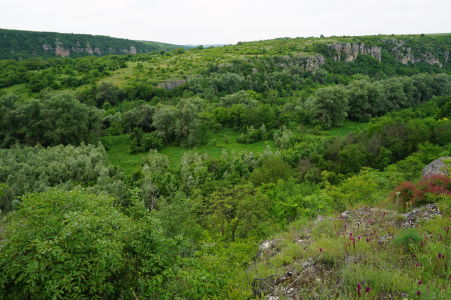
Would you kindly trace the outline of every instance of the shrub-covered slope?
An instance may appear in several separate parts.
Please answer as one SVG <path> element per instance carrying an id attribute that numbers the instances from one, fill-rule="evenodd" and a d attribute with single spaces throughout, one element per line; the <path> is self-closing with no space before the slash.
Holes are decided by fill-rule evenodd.
<path id="1" fill-rule="evenodd" d="M 177 46 L 169 44 L 154 42 L 144 42 L 105 36 L 82 34 L 71 34 L 52 32 L 42 32 L 0 29 L 0 59 L 12 59 L 38 57 L 77 57 L 93 55 L 124 54 L 130 54 L 145 53 L 155 51 L 175 49 Z"/>

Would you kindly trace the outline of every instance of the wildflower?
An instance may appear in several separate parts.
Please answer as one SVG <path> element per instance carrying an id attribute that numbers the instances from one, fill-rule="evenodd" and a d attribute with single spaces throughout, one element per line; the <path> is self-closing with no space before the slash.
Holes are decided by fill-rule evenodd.
<path id="1" fill-rule="evenodd" d="M 356 290 L 358 294 L 359 298 L 361 295 L 361 291 L 362 287 L 361 283 L 357 283 L 357 286 Z"/>
<path id="2" fill-rule="evenodd" d="M 365 292 L 365 294 L 369 294 L 371 290 L 371 287 L 366 287 Z"/>
<path id="3" fill-rule="evenodd" d="M 420 285 L 424 283 L 422 282 L 424 281 L 420 280 L 418 281 L 418 285 Z"/>
<path id="4" fill-rule="evenodd" d="M 418 290 L 416 293 L 418 297 L 419 296 L 421 295 L 421 291 Z"/>
<path id="5" fill-rule="evenodd" d="M 371 240 L 367 237 L 366 240 L 368 242 Z"/>

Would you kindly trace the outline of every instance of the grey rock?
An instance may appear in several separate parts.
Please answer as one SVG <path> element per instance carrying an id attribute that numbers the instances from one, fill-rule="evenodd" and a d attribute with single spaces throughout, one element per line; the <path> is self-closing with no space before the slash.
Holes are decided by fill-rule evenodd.
<path id="1" fill-rule="evenodd" d="M 407 228 L 411 228 L 415 227 L 418 223 L 424 221 L 434 218 L 438 216 L 441 216 L 441 212 L 439 208 L 438 208 L 436 204 L 428 204 L 428 205 L 421 207 L 415 209 L 403 215 L 405 217 L 405 221 L 402 223 L 402 227 Z"/>
<path id="2" fill-rule="evenodd" d="M 387 234 L 383 236 L 378 239 L 378 243 L 380 244 L 384 244 L 389 241 L 393 238 L 393 235 Z"/>
<path id="3" fill-rule="evenodd" d="M 347 62 L 351 62 L 355 60 L 359 54 L 364 55 L 368 55 L 372 56 L 381 62 L 382 55 L 381 54 L 381 47 L 377 46 L 371 46 L 361 43 L 348 43 L 341 42 L 332 44 L 328 46 L 337 51 L 338 56 L 334 58 L 338 61 L 343 60 Z"/>
<path id="4" fill-rule="evenodd" d="M 450 160 L 451 162 L 451 157 L 443 157 L 432 161 L 429 165 L 425 166 L 422 172 L 423 177 L 427 177 L 439 174 L 442 175 L 449 176 L 449 174 L 450 164 L 445 163 L 445 160 Z"/>
<path id="5" fill-rule="evenodd" d="M 170 90 L 175 88 L 186 83 L 186 80 L 178 80 L 176 81 L 170 81 L 162 83 L 159 84 L 158 87 L 163 88 L 167 90 Z"/>
<path id="6" fill-rule="evenodd" d="M 260 259 L 261 258 L 265 255 L 266 256 L 272 256 L 279 252 L 280 251 L 277 246 L 277 244 L 278 240 L 276 239 L 274 240 L 267 240 L 262 243 L 259 247 L 259 249 L 256 256 L 256 259 Z"/>
<path id="7" fill-rule="evenodd" d="M 351 217 L 351 215 L 349 211 L 345 211 L 343 212 L 342 212 L 340 216 L 341 216 L 342 219 L 347 219 Z"/>

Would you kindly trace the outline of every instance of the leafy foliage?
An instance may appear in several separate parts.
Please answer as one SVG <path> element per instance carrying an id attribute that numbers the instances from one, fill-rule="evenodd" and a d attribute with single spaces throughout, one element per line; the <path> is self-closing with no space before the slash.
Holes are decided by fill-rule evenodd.
<path id="1" fill-rule="evenodd" d="M 84 142 L 95 142 L 99 136 L 101 112 L 96 109 L 81 103 L 70 94 L 66 93 L 46 96 L 42 99 L 36 99 L 25 102 L 18 102 L 18 98 L 13 95 L 7 95 L 0 98 L 0 128 L 1 132 L 0 137 L 0 146 L 4 147 L 8 147 L 18 142 L 29 145 L 34 145 L 39 144 L 45 146 L 52 146 L 60 144 L 68 145 L 66 144 L 78 145 Z"/>

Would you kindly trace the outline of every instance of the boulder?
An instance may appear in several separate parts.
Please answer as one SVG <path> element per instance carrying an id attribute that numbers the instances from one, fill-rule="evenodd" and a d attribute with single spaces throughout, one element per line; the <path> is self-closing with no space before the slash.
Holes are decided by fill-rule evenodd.
<path id="1" fill-rule="evenodd" d="M 420 222 L 428 220 L 436 217 L 441 215 L 440 209 L 438 208 L 436 204 L 428 204 L 428 205 L 417 208 L 403 215 L 405 217 L 405 221 L 402 223 L 402 227 L 407 228 L 411 228 L 416 227 L 416 225 Z"/>
<path id="2" fill-rule="evenodd" d="M 443 157 L 432 161 L 429 165 L 425 166 L 422 172 L 423 177 L 427 177 L 435 175 L 442 175 L 449 176 L 450 163 L 446 163 L 446 159 L 447 160 L 451 161 L 451 157 Z"/>

